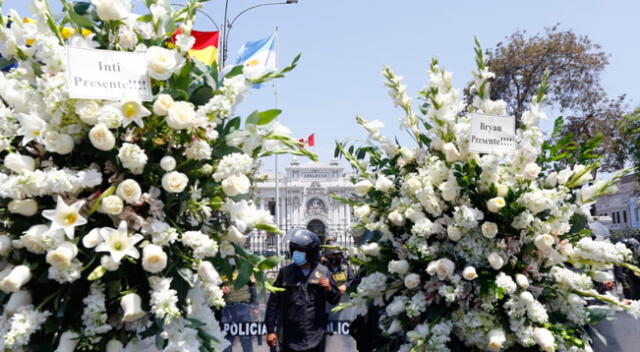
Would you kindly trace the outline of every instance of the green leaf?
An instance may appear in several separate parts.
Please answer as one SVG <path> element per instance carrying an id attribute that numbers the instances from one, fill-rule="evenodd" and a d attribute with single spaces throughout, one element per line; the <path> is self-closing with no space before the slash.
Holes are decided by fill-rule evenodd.
<path id="1" fill-rule="evenodd" d="M 238 276 L 235 282 L 234 283 L 234 287 L 235 289 L 239 289 L 243 287 L 249 282 L 253 269 L 252 265 L 247 261 L 241 261 L 238 266 Z"/>
<path id="2" fill-rule="evenodd" d="M 71 21 L 80 27 L 89 29 L 93 29 L 94 28 L 94 24 L 89 18 L 82 16 L 76 12 L 75 7 L 76 6 L 68 6 L 67 8 L 67 12 Z"/>
<path id="3" fill-rule="evenodd" d="M 279 116 L 281 114 L 282 110 L 276 109 L 270 109 L 272 110 L 268 110 L 258 113 L 259 119 L 258 117 L 257 125 L 265 125 L 269 123 Z"/>
<path id="4" fill-rule="evenodd" d="M 214 96 L 212 87 L 207 86 L 200 86 L 194 90 L 191 94 L 189 101 L 195 105 L 200 106 L 205 104 Z"/>
<path id="5" fill-rule="evenodd" d="M 254 111 L 247 117 L 245 121 L 245 125 L 256 125 L 258 122 L 260 118 L 258 111 Z"/>
<path id="6" fill-rule="evenodd" d="M 83 1 L 79 1 L 74 3 L 73 8 L 76 13 L 82 16 L 87 14 L 89 7 L 90 9 L 91 3 L 89 2 Z"/>
<path id="7" fill-rule="evenodd" d="M 177 270 L 177 271 L 180 276 L 190 287 L 194 287 L 195 286 L 195 282 L 193 276 L 193 272 L 188 268 L 181 268 Z"/>
<path id="8" fill-rule="evenodd" d="M 284 259 L 282 256 L 278 256 L 274 255 L 275 256 L 270 256 L 261 260 L 256 266 L 258 270 L 266 270 L 271 269 L 277 266 L 279 262 L 280 262 Z"/>
<path id="9" fill-rule="evenodd" d="M 234 67 L 225 75 L 225 78 L 230 78 L 243 73 L 243 65 L 239 65 Z"/>
<path id="10" fill-rule="evenodd" d="M 137 20 L 137 21 L 141 22 L 145 22 L 149 23 L 153 21 L 153 15 L 150 13 L 143 16 L 138 17 Z"/>

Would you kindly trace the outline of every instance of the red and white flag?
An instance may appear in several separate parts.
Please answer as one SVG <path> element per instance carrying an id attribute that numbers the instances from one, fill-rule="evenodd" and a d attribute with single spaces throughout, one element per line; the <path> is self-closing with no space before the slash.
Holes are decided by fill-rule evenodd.
<path id="1" fill-rule="evenodd" d="M 315 145 L 315 136 L 314 134 L 310 134 L 306 140 L 306 142 L 304 138 L 299 139 L 299 143 L 300 142 L 310 147 L 316 146 Z"/>

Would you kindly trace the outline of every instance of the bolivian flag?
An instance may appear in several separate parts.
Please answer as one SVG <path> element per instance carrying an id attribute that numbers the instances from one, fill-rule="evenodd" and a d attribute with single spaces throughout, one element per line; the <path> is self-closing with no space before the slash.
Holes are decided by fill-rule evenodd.
<path id="1" fill-rule="evenodd" d="M 195 43 L 189 51 L 191 57 L 200 61 L 207 65 L 211 66 L 218 61 L 219 33 L 219 31 L 215 31 L 209 32 L 192 30 L 191 34 L 195 39 Z M 181 29 L 177 29 L 176 36 L 181 33 Z M 175 40 L 175 35 L 173 39 Z"/>

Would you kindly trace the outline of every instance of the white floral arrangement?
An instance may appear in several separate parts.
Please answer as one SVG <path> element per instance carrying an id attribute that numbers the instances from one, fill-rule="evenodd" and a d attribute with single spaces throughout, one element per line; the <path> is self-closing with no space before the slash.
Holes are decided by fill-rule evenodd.
<path id="1" fill-rule="evenodd" d="M 428 86 L 420 92 L 422 117 L 415 111 L 400 79 L 386 66 L 383 71 L 391 97 L 405 111 L 401 122 L 417 145 L 412 149 L 382 135 L 380 122 L 356 118 L 369 134 L 369 144 L 359 147 L 337 143 L 336 155 L 346 156 L 358 174 L 354 179 L 356 195 L 343 201 L 352 204 L 366 243 L 359 248 L 353 261 L 360 266 L 360 284 L 351 291 L 351 302 L 341 305 L 337 310 L 351 307 L 363 315 L 372 304 L 382 311 L 379 325 L 391 350 L 418 352 L 423 351 L 591 351 L 591 340 L 585 327 L 602 320 L 610 309 L 627 311 L 637 319 L 640 315 L 640 302 L 618 298 L 609 292 L 599 294 L 594 283 L 613 280 L 611 270 L 615 265 L 640 272 L 631 262 L 633 253 L 623 245 L 592 239 L 588 224 L 593 220 L 590 211 L 597 198 L 615 191 L 618 175 L 609 181 L 593 180 L 592 173 L 598 166 L 597 157 L 591 153 L 597 141 L 578 146 L 567 136 L 561 137 L 562 119 L 557 119 L 551 142 L 546 142 L 537 122 L 546 117 L 542 109 L 548 87 L 545 78 L 517 130 L 515 153 L 470 153 L 470 112 L 506 116 L 506 102 L 490 100 L 490 73 L 478 43 L 476 53 L 477 70 L 470 91 L 473 97 L 467 106 L 451 83 L 452 76 L 434 59 L 430 67 Z"/>
<path id="2" fill-rule="evenodd" d="M 255 256 L 242 249 L 249 231 L 257 228 L 277 233 L 271 215 L 250 201 L 259 158 L 276 153 L 291 153 L 316 157 L 303 149 L 287 129 L 275 120 L 280 110 L 255 111 L 243 122 L 232 111 L 253 85 L 281 77 L 296 66 L 296 62 L 278 72 L 244 74 L 242 65 L 223 75 L 187 55 L 195 40 L 190 33 L 201 0 L 190 0 L 177 10 L 164 0 L 145 0 L 150 13 L 143 15 L 132 13 L 130 0 L 98 0 L 70 3 L 62 0 L 63 14 L 54 17 L 46 0 L 34 0 L 32 18 L 22 18 L 14 9 L 0 15 L 0 51 L 4 66 L 15 65 L 0 75 L 0 288 L 0 351 L 72 350 L 111 351 L 220 351 L 228 345 L 212 310 L 223 306 L 219 272 L 230 277 L 235 269 L 239 274 L 234 286 L 243 287 L 253 273 L 261 290 L 267 287 L 262 270 L 274 267 L 280 258 Z M 135 96 L 124 96 L 121 101 L 70 99 L 67 72 L 66 46 L 144 53 L 152 86 L 153 100 L 145 103 Z"/>

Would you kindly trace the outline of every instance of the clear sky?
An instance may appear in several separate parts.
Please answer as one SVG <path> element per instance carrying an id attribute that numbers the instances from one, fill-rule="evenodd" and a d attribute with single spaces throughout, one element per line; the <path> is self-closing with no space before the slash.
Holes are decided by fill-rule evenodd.
<path id="1" fill-rule="evenodd" d="M 426 84 L 426 69 L 431 58 L 437 56 L 444 67 L 454 73 L 454 86 L 461 87 L 469 81 L 474 64 L 472 47 L 474 34 L 479 37 L 484 47 L 491 47 L 516 30 L 523 29 L 530 33 L 544 32 L 544 28 L 560 23 L 562 29 L 571 29 L 578 34 L 586 34 L 612 56 L 603 76 L 603 82 L 610 95 L 628 94 L 633 106 L 640 104 L 640 62 L 639 1 L 554 0 L 526 1 L 502 0 L 433 1 L 429 0 L 299 0 L 298 4 L 256 8 L 239 17 L 230 33 L 229 58 L 233 59 L 238 49 L 245 41 L 261 39 L 271 34 L 277 24 L 280 31 L 280 64 L 288 62 L 298 53 L 302 53 L 301 65 L 280 83 L 280 106 L 284 111 L 280 118 L 297 136 L 305 137 L 311 133 L 316 135 L 316 151 L 325 162 L 331 159 L 335 140 L 362 139 L 366 136 L 353 119 L 357 113 L 369 120 L 377 119 L 384 122 L 388 136 L 401 134 L 397 122 L 402 113 L 394 107 L 382 83 L 381 68 L 386 64 L 392 67 L 398 75 L 404 76 L 411 96 Z M 250 94 L 237 112 L 244 115 L 254 109 L 268 109 L 274 106 L 274 89 L 269 85 Z M 224 14 L 224 0 L 206 2 L 204 10 L 220 24 Z M 230 18 L 249 6 L 278 0 L 257 1 L 229 0 Z M 28 13 L 28 0 L 5 0 L 4 9 L 17 8 L 22 15 Z M 211 30 L 213 25 L 201 15 L 195 29 Z M 58 0 L 48 0 L 55 5 Z"/>

